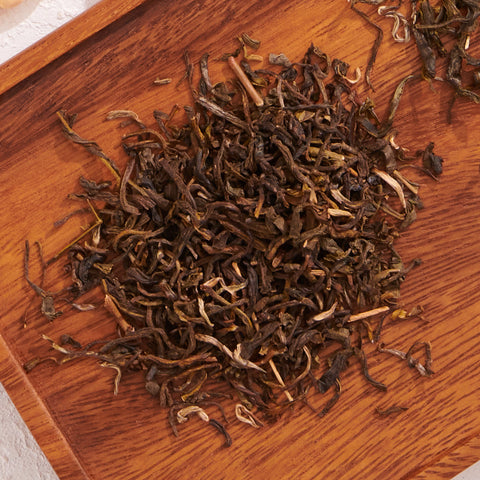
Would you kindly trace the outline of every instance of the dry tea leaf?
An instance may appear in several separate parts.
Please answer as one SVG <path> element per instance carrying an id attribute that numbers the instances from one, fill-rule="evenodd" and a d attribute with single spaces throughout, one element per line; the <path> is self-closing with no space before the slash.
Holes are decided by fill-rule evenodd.
<path id="1" fill-rule="evenodd" d="M 121 171 L 96 142 L 87 140 L 74 130 L 74 117 L 60 111 L 58 115 L 66 137 L 100 160 L 111 172 L 113 183 L 80 179 L 81 191 L 70 197 L 88 204 L 95 221 L 67 248 L 71 281 L 64 298 L 70 303 L 96 287 L 101 287 L 106 309 L 117 326 L 118 338 L 92 342 L 81 349 L 49 344 L 67 360 L 95 357 L 101 365 L 115 370 L 114 392 L 124 372 L 131 370 L 145 374 L 145 389 L 169 410 L 168 419 L 176 436 L 177 426 L 195 413 L 224 435 L 228 446 L 232 442 L 224 425 L 213 419 L 210 411 L 219 381 L 235 396 L 237 420 L 256 426 L 276 418 L 312 393 L 333 392 L 318 415 L 325 415 L 341 397 L 341 378 L 352 363 L 359 362 L 366 382 L 383 392 L 388 387 L 370 376 L 363 340 L 378 340 L 384 316 L 398 309 L 399 288 L 415 262 L 405 266 L 393 245 L 401 230 L 414 221 L 419 189 L 398 171 L 404 150 L 392 146 L 392 123 L 406 80 L 397 88 L 385 123 L 377 119 L 371 99 L 362 100 L 354 89 L 348 64 L 336 58 L 331 61 L 313 44 L 298 63 L 277 57 L 271 70 L 254 71 L 245 60 L 238 62 L 231 55 L 227 61 L 241 82 L 211 83 L 206 54 L 199 62 L 201 80 L 198 88 L 192 88 L 193 59 L 185 52 L 186 77 L 193 96 L 193 106 L 185 106 L 186 122 L 182 127 L 171 125 L 171 115 L 155 112 L 156 129 L 129 110 L 116 110 L 107 117 L 112 121 L 127 121 L 134 130 L 121 137 L 127 165 Z M 429 343 L 419 342 L 407 352 L 397 354 L 424 375 L 432 375 Z M 53 317 L 55 298 L 29 280 L 26 254 L 25 278 L 41 299 L 52 298 L 47 314 Z M 412 355 L 424 350 L 426 360 L 423 365 Z M 37 358 L 27 369 L 43 360 Z"/>

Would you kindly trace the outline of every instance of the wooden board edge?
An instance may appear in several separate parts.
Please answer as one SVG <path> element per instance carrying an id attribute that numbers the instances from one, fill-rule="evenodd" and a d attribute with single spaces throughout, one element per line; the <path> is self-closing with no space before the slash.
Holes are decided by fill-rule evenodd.
<path id="1" fill-rule="evenodd" d="M 90 480 L 90 476 L 86 472 L 75 455 L 67 441 L 51 416 L 47 408 L 30 383 L 26 374 L 15 358 L 2 336 L 0 334 L 0 380 L 32 434 L 60 479 L 74 478 L 81 480 Z"/>
<path id="2" fill-rule="evenodd" d="M 458 443 L 454 447 L 435 459 L 429 465 L 424 467 L 421 471 L 414 472 L 412 476 L 408 476 L 405 480 L 450 480 L 455 476 L 459 474 L 480 460 L 480 431 Z"/>
<path id="3" fill-rule="evenodd" d="M 116 0 L 104 0 L 96 4 L 74 19 L 58 28 L 48 35 L 0 66 L 0 95 L 73 48 L 83 41 L 120 18 L 145 2 L 147 0 L 130 0 L 123 2 Z"/>

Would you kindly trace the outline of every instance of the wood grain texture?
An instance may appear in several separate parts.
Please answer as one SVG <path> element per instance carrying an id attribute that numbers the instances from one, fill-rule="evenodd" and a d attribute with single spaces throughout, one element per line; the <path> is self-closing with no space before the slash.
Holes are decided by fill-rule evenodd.
<path id="1" fill-rule="evenodd" d="M 458 465 L 471 465 L 478 461 L 480 457 L 480 438 L 476 436 L 462 445 L 455 448 L 450 452 L 433 461 L 431 466 L 427 467 L 417 475 L 413 477 L 416 480 L 450 480 L 452 477 L 452 471 L 456 471 Z"/>
<path id="2" fill-rule="evenodd" d="M 129 12 L 146 0 L 131 0 L 119 2 L 115 0 L 104 0 L 89 9 L 72 22 L 67 23 L 39 41 L 25 51 L 17 55 L 2 65 L 2 75 L 0 79 L 0 94 L 4 92 L 68 51 L 84 40 Z"/>
<path id="3" fill-rule="evenodd" d="M 388 346 L 405 350 L 416 340 L 431 340 L 433 347 L 435 376 L 424 380 L 398 359 L 377 353 L 374 346 L 368 346 L 371 375 L 390 386 L 386 393 L 376 391 L 360 376 L 360 366 L 353 362 L 344 378 L 342 400 L 326 418 L 318 419 L 307 408 L 299 409 L 260 432 L 233 421 L 227 426 L 235 443 L 225 450 L 221 436 L 194 419 L 181 426 L 179 439 L 174 438 L 156 401 L 143 393 L 142 379 L 132 373 L 124 378 L 117 398 L 112 395 L 113 370 L 97 368 L 94 362 L 67 363 L 60 369 L 47 363 L 32 371 L 27 378 L 84 469 L 91 479 L 231 479 L 369 479 L 412 480 L 433 469 L 445 459 L 444 478 L 454 475 L 478 458 L 474 447 L 463 455 L 460 447 L 480 435 L 478 390 L 480 386 L 480 251 L 479 182 L 480 126 L 479 106 L 457 101 L 452 126 L 446 123 L 446 108 L 452 92 L 443 84 L 416 83 L 407 88 L 396 118 L 397 142 L 415 152 L 434 139 L 437 153 L 446 157 L 445 172 L 439 183 L 409 170 L 409 175 L 420 182 L 424 207 L 415 223 L 396 243 L 405 261 L 421 256 L 423 264 L 411 272 L 401 291 L 407 309 L 421 303 L 428 321 L 388 322 L 382 339 Z M 262 54 L 282 51 L 292 59 L 299 59 L 312 41 L 332 57 L 339 57 L 364 70 L 375 35 L 343 2 L 305 0 L 290 2 L 190 0 L 185 2 L 149 1 L 112 24 L 0 96 L 3 125 L 0 134 L 0 195 L 3 201 L 0 267 L 4 309 L 0 321 L 0 330 L 11 353 L 20 363 L 47 350 L 41 332 L 55 338 L 66 331 L 83 342 L 114 333 L 114 327 L 104 312 L 72 313 L 48 323 L 28 306 L 32 296 L 22 277 L 24 238 L 41 241 L 49 258 L 89 221 L 87 216 L 57 230 L 51 224 L 78 206 L 65 198 L 78 188 L 79 175 L 97 179 L 110 178 L 107 170 L 80 148 L 69 144 L 61 133 L 54 111 L 63 108 L 79 114 L 76 128 L 84 137 L 95 139 L 120 165 L 125 161 L 120 145 L 121 128 L 103 119 L 111 109 L 132 109 L 148 124 L 153 126 L 152 112 L 191 102 L 186 87 L 174 87 L 184 70 L 182 55 L 186 48 L 195 62 L 205 52 L 210 52 L 212 81 L 232 77 L 227 67 L 214 59 L 237 46 L 233 37 L 244 31 L 262 40 Z M 420 67 L 413 44 L 397 45 L 387 34 L 372 75 L 378 114 L 383 114 L 397 81 Z M 386 418 L 376 416 L 373 409 L 394 404 L 409 406 L 407 412 Z M 54 291 L 62 286 L 61 261 L 49 275 L 45 286 Z M 174 83 L 159 88 L 152 84 L 155 77 L 173 77 Z M 319 409 L 328 398 L 316 396 L 311 401 Z M 59 464 L 51 450 L 47 455 L 56 469 Z M 28 327 L 23 329 L 23 314 L 28 307 Z M 28 416 L 28 405 L 18 405 L 21 413 Z M 29 416 L 27 423 L 35 428 L 37 420 Z M 231 420 L 233 402 L 226 407 Z M 66 474 L 62 478 L 82 478 Z"/>
<path id="4" fill-rule="evenodd" d="M 56 472 L 60 478 L 84 479 L 88 478 L 58 426 L 50 415 L 41 399 L 28 380 L 22 368 L 18 363 L 1 336 L 0 337 L 0 376 L 2 384 L 8 391 L 10 397 L 16 406 L 22 413 L 23 418 L 37 440 L 40 446 L 55 468 Z"/>

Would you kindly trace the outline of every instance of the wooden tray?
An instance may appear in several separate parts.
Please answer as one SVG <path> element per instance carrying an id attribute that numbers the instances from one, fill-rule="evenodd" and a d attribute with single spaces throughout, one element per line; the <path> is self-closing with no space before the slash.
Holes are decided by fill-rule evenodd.
<path id="1" fill-rule="evenodd" d="M 174 103 L 190 103 L 186 88 L 173 86 L 183 73 L 182 53 L 186 48 L 196 62 L 205 51 L 211 53 L 211 73 L 216 81 L 232 76 L 224 64 L 213 59 L 236 48 L 235 36 L 244 31 L 262 40 L 262 54 L 283 51 L 290 59 L 300 58 L 312 41 L 326 52 L 364 70 L 375 34 L 344 2 L 305 0 L 285 2 L 199 0 L 118 2 L 107 0 L 0 68 L 2 127 L 0 133 L 0 195 L 2 199 L 1 284 L 3 312 L 0 319 L 0 379 L 61 479 L 270 479 L 350 478 L 403 480 L 449 478 L 480 458 L 480 421 L 478 391 L 480 387 L 480 220 L 479 209 L 480 118 L 477 105 L 457 101 L 451 126 L 445 121 L 451 91 L 443 84 L 418 83 L 408 87 L 396 117 L 397 142 L 415 152 L 434 140 L 437 153 L 445 157 L 445 172 L 439 183 L 418 175 L 425 208 L 397 244 L 405 262 L 420 256 L 424 264 L 411 272 L 401 291 L 406 308 L 423 305 L 427 322 L 413 321 L 387 325 L 382 339 L 390 346 L 405 350 L 416 340 L 431 340 L 433 347 L 435 376 L 424 380 L 397 359 L 371 352 L 371 373 L 389 385 L 387 393 L 378 392 L 365 382 L 354 364 L 343 379 L 344 392 L 340 403 L 322 420 L 303 408 L 258 432 L 232 421 L 228 428 L 234 440 L 232 448 L 224 449 L 221 437 L 193 420 L 182 426 L 180 438 L 176 440 L 155 400 L 142 393 L 141 379 L 132 374 L 123 379 L 118 396 L 112 394 L 113 373 L 90 362 L 71 362 L 60 369 L 46 363 L 26 375 L 19 365 L 48 349 L 40 334 L 56 338 L 66 331 L 84 342 L 113 333 L 113 327 L 104 312 L 68 314 L 49 324 L 36 313 L 37 303 L 23 278 L 23 247 L 25 239 L 41 242 L 48 258 L 69 241 L 81 224 L 55 229 L 52 223 L 76 207 L 65 196 L 78 188 L 78 177 L 108 178 L 108 172 L 80 148 L 65 141 L 54 112 L 62 108 L 78 113 L 76 128 L 84 137 L 95 139 L 121 164 L 120 129 L 103 119 L 111 109 L 131 109 L 153 126 L 152 110 L 169 111 Z M 382 115 L 398 80 L 420 67 L 413 44 L 395 45 L 387 33 L 390 25 L 387 18 L 383 23 L 386 33 L 372 77 L 377 90 L 372 95 Z M 396 404 L 410 407 L 400 415 L 382 418 L 373 409 Z M 173 77 L 173 84 L 158 88 L 151 83 L 156 77 Z M 60 288 L 62 281 L 48 274 L 48 289 Z"/>

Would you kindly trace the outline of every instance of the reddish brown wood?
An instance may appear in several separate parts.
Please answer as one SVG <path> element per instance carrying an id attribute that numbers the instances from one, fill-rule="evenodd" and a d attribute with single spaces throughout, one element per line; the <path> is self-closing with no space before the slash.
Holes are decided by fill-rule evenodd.
<path id="1" fill-rule="evenodd" d="M 63 54 L 69 51 L 81 42 L 142 4 L 146 0 L 130 0 L 119 2 L 115 0 L 103 0 L 72 21 L 60 27 L 50 34 L 37 42 L 32 46 L 1 65 L 2 75 L 0 79 L 0 94 L 4 92 Z"/>
<path id="2" fill-rule="evenodd" d="M 459 465 L 464 465 L 469 466 L 477 462 L 480 457 L 480 438 L 476 436 L 462 445 L 455 448 L 447 454 L 441 456 L 433 461 L 431 465 L 417 475 L 413 477 L 413 480 L 450 480 L 452 477 L 452 471 L 457 471 Z"/>
<path id="3" fill-rule="evenodd" d="M 84 479 L 88 478 L 77 458 L 44 403 L 32 386 L 22 368 L 18 363 L 1 336 L 0 337 L 0 376 L 2 384 L 8 391 L 10 397 L 21 413 L 24 420 L 27 424 L 44 452 L 51 462 L 60 478 Z"/>
<path id="4" fill-rule="evenodd" d="M 79 472 L 79 463 L 91 479 L 207 479 L 308 478 L 413 480 L 443 467 L 442 478 L 454 475 L 478 458 L 477 448 L 462 450 L 464 442 L 475 442 L 480 433 L 478 391 L 480 387 L 480 264 L 479 175 L 480 119 L 477 105 L 458 100 L 451 125 L 446 124 L 446 112 L 451 93 L 446 85 L 421 83 L 408 87 L 396 117 L 397 141 L 413 153 L 434 139 L 437 153 L 446 157 L 445 172 L 439 183 L 406 169 L 420 184 L 425 209 L 419 212 L 417 221 L 396 244 L 406 262 L 420 256 L 424 264 L 411 272 L 401 294 L 407 307 L 423 304 L 427 321 L 387 323 L 383 339 L 387 345 L 405 350 L 416 340 L 430 340 L 433 344 L 435 376 L 423 379 L 396 359 L 370 351 L 371 374 L 389 385 L 387 393 L 377 392 L 359 375 L 359 366 L 353 364 L 344 379 L 342 400 L 327 417 L 319 420 L 304 408 L 257 432 L 233 421 L 228 427 L 235 444 L 227 450 L 218 434 L 193 420 L 180 427 L 180 439 L 174 438 L 156 401 L 142 394 L 142 379 L 132 374 L 125 377 L 117 397 L 112 396 L 113 372 L 89 362 L 65 364 L 61 369 L 47 363 L 29 373 L 32 405 L 19 402 L 19 370 L 0 371 L 0 376 L 53 464 L 63 478 L 80 478 L 68 472 L 49 446 L 51 432 L 57 428 L 79 462 L 72 462 L 71 472 Z M 42 241 L 47 258 L 53 255 L 89 221 L 87 216 L 57 230 L 51 224 L 76 207 L 65 196 L 76 189 L 79 175 L 100 179 L 110 178 L 105 168 L 63 137 L 54 112 L 62 107 L 79 114 L 76 128 L 83 136 L 97 140 L 109 154 L 122 164 L 121 130 L 116 123 L 103 121 L 109 110 L 134 109 L 146 123 L 153 126 L 152 109 L 170 110 L 173 104 L 191 102 L 186 86 L 174 87 L 185 71 L 181 56 L 186 48 L 195 62 L 205 52 L 210 52 L 212 80 L 217 81 L 234 76 L 225 64 L 214 61 L 222 53 L 236 49 L 235 36 L 244 31 L 262 40 L 261 54 L 283 51 L 288 57 L 299 60 L 312 41 L 329 54 L 364 70 L 375 34 L 341 2 L 306 0 L 294 2 L 189 0 L 185 2 L 150 1 L 106 27 L 1 96 L 2 126 L 0 133 L 0 191 L 3 234 L 0 239 L 1 286 L 3 305 L 0 330 L 11 356 L 21 363 L 47 349 L 39 334 L 44 333 L 55 338 L 66 331 L 84 342 L 113 333 L 114 327 L 105 312 L 70 313 L 49 324 L 29 306 L 27 328 L 23 328 L 23 316 L 32 296 L 23 279 L 22 256 L 24 238 Z M 414 45 L 397 45 L 386 34 L 371 78 L 377 90 L 372 95 L 382 115 L 397 81 L 419 67 Z M 373 409 L 396 404 L 410 407 L 400 415 L 383 418 L 375 415 Z M 63 284 L 51 271 L 45 285 L 54 291 Z M 156 77 L 173 77 L 171 85 L 153 86 Z M 327 398 L 315 397 L 312 401 L 319 408 Z M 38 416 L 30 414 L 40 404 Z M 387 18 L 381 25 L 389 29 Z"/>

